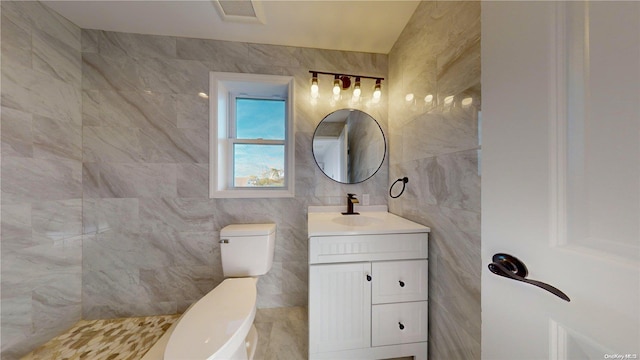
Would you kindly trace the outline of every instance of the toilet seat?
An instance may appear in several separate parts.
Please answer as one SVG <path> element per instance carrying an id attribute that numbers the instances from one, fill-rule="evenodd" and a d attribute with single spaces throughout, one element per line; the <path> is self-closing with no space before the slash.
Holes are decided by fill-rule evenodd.
<path id="1" fill-rule="evenodd" d="M 169 360 L 202 359 L 246 359 L 246 350 L 245 341 L 253 323 L 256 314 L 257 278 L 231 278 L 225 280 L 192 306 L 179 320 L 169 339 L 164 352 L 164 359 Z"/>

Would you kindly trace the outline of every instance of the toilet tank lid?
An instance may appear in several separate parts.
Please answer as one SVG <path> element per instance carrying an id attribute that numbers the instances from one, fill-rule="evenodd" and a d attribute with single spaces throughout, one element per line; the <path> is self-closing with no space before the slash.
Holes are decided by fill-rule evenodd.
<path id="1" fill-rule="evenodd" d="M 234 224 L 226 226 L 220 231 L 220 236 L 247 236 L 268 235 L 276 231 L 276 225 L 272 223 L 264 223 L 260 224 Z"/>

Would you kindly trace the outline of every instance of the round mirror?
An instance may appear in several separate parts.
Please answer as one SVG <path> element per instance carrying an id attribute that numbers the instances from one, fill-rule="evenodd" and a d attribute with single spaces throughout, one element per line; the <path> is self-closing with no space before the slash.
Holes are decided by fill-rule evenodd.
<path id="1" fill-rule="evenodd" d="M 340 183 L 351 184 L 363 182 L 375 174 L 381 166 L 385 157 L 386 145 L 384 134 L 381 127 L 375 119 L 366 113 L 356 109 L 340 109 L 326 116 L 319 124 L 315 130 L 312 143 L 314 158 L 318 166 L 326 176 Z"/>

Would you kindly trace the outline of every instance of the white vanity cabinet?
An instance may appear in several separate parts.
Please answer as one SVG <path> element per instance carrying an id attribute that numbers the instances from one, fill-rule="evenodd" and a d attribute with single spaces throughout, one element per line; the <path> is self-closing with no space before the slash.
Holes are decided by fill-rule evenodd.
<path id="1" fill-rule="evenodd" d="M 310 226 L 309 249 L 309 359 L 382 359 L 409 356 L 422 360 L 427 359 L 428 319 L 428 228 L 399 218 L 418 227 L 409 232 L 364 234 L 368 229 L 358 229 L 350 232 L 344 231 L 326 235 L 327 231 L 313 232 Z M 310 225 L 313 216 L 310 212 Z"/>

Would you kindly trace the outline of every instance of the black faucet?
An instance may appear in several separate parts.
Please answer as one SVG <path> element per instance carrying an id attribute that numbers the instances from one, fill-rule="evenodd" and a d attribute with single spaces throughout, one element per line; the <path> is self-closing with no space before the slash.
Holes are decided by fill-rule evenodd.
<path id="1" fill-rule="evenodd" d="M 355 196 L 355 194 L 351 194 L 349 193 L 347 197 L 347 212 L 342 212 L 343 215 L 359 215 L 359 213 L 358 212 L 354 212 L 354 204 L 359 203 L 359 201 Z"/>

